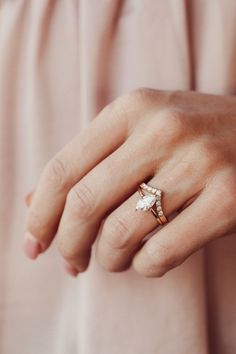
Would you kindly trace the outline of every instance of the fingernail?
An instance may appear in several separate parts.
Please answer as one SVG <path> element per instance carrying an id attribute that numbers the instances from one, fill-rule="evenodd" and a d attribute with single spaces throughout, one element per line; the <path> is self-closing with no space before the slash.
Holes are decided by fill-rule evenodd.
<path id="1" fill-rule="evenodd" d="M 71 276 L 76 277 L 78 277 L 76 276 L 80 273 L 79 272 L 76 268 L 66 261 L 64 261 L 64 266 L 68 274 L 69 273 Z"/>
<path id="2" fill-rule="evenodd" d="M 41 251 L 41 247 L 39 243 L 35 238 L 30 232 L 26 232 L 24 242 L 24 251 L 27 257 L 33 260 L 37 258 Z"/>

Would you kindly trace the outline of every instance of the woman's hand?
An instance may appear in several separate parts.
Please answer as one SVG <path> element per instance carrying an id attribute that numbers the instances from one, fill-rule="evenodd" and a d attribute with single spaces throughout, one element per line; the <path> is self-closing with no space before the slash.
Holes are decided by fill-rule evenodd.
<path id="1" fill-rule="evenodd" d="M 97 243 L 96 254 L 99 261 L 104 268 L 110 271 L 120 271 L 125 269 L 132 263 L 137 272 L 145 276 L 160 276 L 172 268 L 182 263 L 187 257 L 213 239 L 226 235 L 236 229 L 236 98 L 232 96 L 223 96 L 180 91 L 162 91 L 146 89 L 141 89 L 119 98 L 105 108 L 92 123 L 66 146 L 46 165 L 32 199 L 27 218 L 27 230 L 25 244 L 25 252 L 32 258 L 45 251 L 56 236 L 59 251 L 67 263 L 67 269 L 73 276 L 85 270 L 89 263 L 91 248 L 101 225 L 101 233 Z M 143 238 L 157 227 L 157 221 L 151 212 L 136 212 L 135 207 L 139 197 L 137 187 L 143 180 L 164 191 L 162 202 L 164 212 L 168 216 L 178 211 L 174 219 L 160 229 L 146 242 L 142 243 Z"/>

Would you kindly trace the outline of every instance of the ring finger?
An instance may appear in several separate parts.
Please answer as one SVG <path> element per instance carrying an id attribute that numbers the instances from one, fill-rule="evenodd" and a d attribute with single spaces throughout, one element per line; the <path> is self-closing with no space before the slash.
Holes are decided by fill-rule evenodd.
<path id="1" fill-rule="evenodd" d="M 140 246 L 143 239 L 158 226 L 157 221 L 151 212 L 137 212 L 134 207 L 140 197 L 137 191 L 127 200 L 111 213 L 106 219 L 103 225 L 96 249 L 97 258 L 102 266 L 109 271 L 120 271 L 126 269 L 132 260 L 134 254 Z M 173 168 L 170 162 L 149 181 L 149 185 L 160 188 L 164 193 L 162 199 L 162 205 L 165 215 L 169 216 L 176 211 L 190 200 L 194 200 L 195 197 L 203 187 L 203 183 L 204 179 L 201 175 L 202 168 L 195 169 L 191 167 L 193 164 L 190 156 L 189 163 L 185 161 L 184 165 L 179 162 Z"/>

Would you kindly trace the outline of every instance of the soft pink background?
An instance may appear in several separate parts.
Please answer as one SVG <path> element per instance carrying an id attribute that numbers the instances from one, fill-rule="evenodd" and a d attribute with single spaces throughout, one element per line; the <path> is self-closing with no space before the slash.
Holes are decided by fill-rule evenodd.
<path id="1" fill-rule="evenodd" d="M 0 0 L 0 263 L 0 354 L 7 354 L 173 354 L 234 354 L 236 349 L 236 238 L 232 236 L 216 241 L 187 260 L 184 264 L 160 279 L 146 279 L 139 276 L 132 270 L 119 274 L 109 274 L 102 270 L 93 256 L 89 270 L 75 281 L 65 274 L 60 258 L 53 247 L 35 263 L 28 261 L 23 255 L 22 246 L 25 212 L 23 201 L 24 194 L 35 186 L 43 166 L 73 135 L 94 118 L 99 109 L 118 95 L 141 86 L 165 89 L 180 89 L 222 94 L 236 94 L 236 0 L 122 0 Z"/>

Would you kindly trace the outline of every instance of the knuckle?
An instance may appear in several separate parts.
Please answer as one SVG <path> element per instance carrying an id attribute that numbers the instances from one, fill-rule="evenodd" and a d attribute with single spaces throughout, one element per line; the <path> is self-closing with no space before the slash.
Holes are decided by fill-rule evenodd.
<path id="1" fill-rule="evenodd" d="M 93 214 L 95 214 L 95 203 L 96 199 L 93 194 L 92 190 L 87 185 L 83 183 L 79 183 L 79 185 L 73 187 L 69 192 L 67 196 L 67 200 L 66 203 L 69 207 L 71 213 L 72 213 L 80 219 L 88 220 Z"/>
<path id="2" fill-rule="evenodd" d="M 130 110 L 131 110 L 127 103 L 123 98 L 123 96 L 117 98 L 104 107 L 101 113 L 103 116 L 103 114 L 116 122 L 117 121 L 125 127 L 126 127 L 130 114 Z"/>
<path id="3" fill-rule="evenodd" d="M 207 157 L 211 154 L 213 150 L 213 146 L 212 142 L 207 139 L 202 141 L 200 141 L 202 142 L 198 144 L 198 149 L 199 155 L 203 156 L 207 156 Z"/>
<path id="4" fill-rule="evenodd" d="M 155 147 L 159 148 L 160 144 L 168 148 L 181 141 L 187 136 L 187 124 L 185 124 L 185 115 L 183 112 L 175 110 L 170 108 L 166 108 L 154 115 L 149 124 L 149 128 L 146 132 L 144 137 L 142 137 L 142 143 L 149 147 L 151 143 Z"/>
<path id="5" fill-rule="evenodd" d="M 174 109 L 169 109 L 168 119 L 168 123 L 173 131 L 178 133 L 182 133 L 185 125 L 186 116 L 184 112 L 180 110 Z"/>
<path id="6" fill-rule="evenodd" d="M 153 125 L 151 128 L 154 141 L 152 142 L 159 141 L 163 141 L 166 147 L 177 143 L 183 139 L 187 137 L 187 127 L 185 113 L 171 108 L 166 108 L 159 112 L 158 116 L 154 116 Z"/>
<path id="7" fill-rule="evenodd" d="M 202 159 L 201 160 L 204 165 L 205 170 L 210 172 L 224 166 L 227 166 L 228 162 L 229 162 L 224 150 L 221 149 L 217 144 L 217 143 L 210 138 L 204 140 L 199 143 L 197 143 L 197 156 Z"/>
<path id="8" fill-rule="evenodd" d="M 139 109 L 148 108 L 153 106 L 157 107 L 157 105 L 161 103 L 163 101 L 164 95 L 163 91 L 155 89 L 142 87 L 137 89 L 136 89 L 120 97 L 120 102 L 121 102 L 123 106 L 128 107 Z"/>
<path id="9" fill-rule="evenodd" d="M 111 248 L 116 249 L 122 249 L 126 248 L 129 244 L 130 236 L 130 231 L 128 227 L 127 222 L 120 216 L 115 215 L 107 218 L 104 224 L 102 234 L 103 232 L 104 238 Z"/>
<path id="10" fill-rule="evenodd" d="M 148 88 L 139 88 L 137 89 L 120 96 L 117 98 L 107 106 L 107 109 L 112 111 L 115 112 L 126 113 L 132 111 L 137 108 L 140 107 L 145 106 L 154 100 L 153 98 L 158 96 L 158 94 L 160 95 L 158 90 L 156 90 Z"/>
<path id="11" fill-rule="evenodd" d="M 140 110 L 145 111 L 151 106 L 156 105 L 163 100 L 163 94 L 161 90 L 152 89 L 148 88 L 140 88 L 122 95 L 118 97 L 106 106 L 103 110 L 105 114 L 115 120 L 119 120 L 119 122 L 122 122 L 127 131 L 132 131 L 136 126 L 136 124 L 139 118 L 139 114 L 137 114 Z"/>
<path id="12" fill-rule="evenodd" d="M 210 162 L 214 162 L 220 160 L 221 160 L 220 152 L 212 141 L 208 139 L 207 139 L 198 144 L 198 155 L 206 159 Z"/>
<path id="13" fill-rule="evenodd" d="M 141 87 L 130 92 L 123 96 L 124 100 L 128 100 L 126 101 L 130 103 L 128 104 L 142 104 L 149 103 L 151 98 L 152 98 L 157 95 L 158 91 L 154 89 L 149 88 Z"/>
<path id="14" fill-rule="evenodd" d="M 65 163 L 61 158 L 57 157 L 54 158 L 48 162 L 43 172 L 43 178 L 47 183 L 48 184 L 59 189 L 60 190 L 66 190 L 69 186 L 70 178 L 69 174 L 69 170 L 66 167 Z"/>

